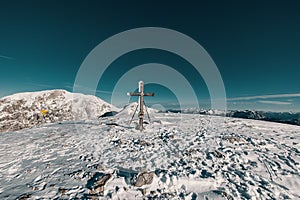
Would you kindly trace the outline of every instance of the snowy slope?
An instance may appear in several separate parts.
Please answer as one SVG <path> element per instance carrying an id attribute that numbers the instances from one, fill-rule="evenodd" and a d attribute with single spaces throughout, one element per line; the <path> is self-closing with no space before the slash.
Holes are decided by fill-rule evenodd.
<path id="1" fill-rule="evenodd" d="M 89 199 L 93 198 L 108 199 L 300 199 L 300 175 L 300 127 L 269 122 L 204 115 L 165 113 L 155 113 L 155 117 L 163 122 L 146 124 L 144 133 L 129 127 L 107 125 L 96 120 L 77 124 L 67 123 L 45 125 L 30 129 L 26 129 L 16 132 L 3 133 L 0 138 L 0 199 Z M 129 116 L 113 116 L 112 120 L 118 119 L 120 123 L 126 124 Z"/>
<path id="2" fill-rule="evenodd" d="M 94 96 L 68 92 L 64 90 L 49 90 L 47 91 L 20 93 L 5 97 L 0 100 L 0 132 L 19 130 L 23 128 L 32 127 L 44 123 L 72 120 L 77 120 L 94 119 L 106 112 L 113 110 L 117 110 L 115 107 Z M 46 110 L 47 114 L 43 115 L 40 110 Z"/>
<path id="3" fill-rule="evenodd" d="M 101 123 L 104 124 L 113 124 L 128 128 L 131 126 L 130 128 L 133 128 L 138 129 L 139 125 L 138 124 L 139 114 L 138 116 L 139 111 L 139 107 L 138 103 L 134 102 L 126 105 L 121 109 L 113 114 L 114 117 L 102 117 L 101 115 Z M 155 116 L 159 111 L 155 109 L 144 106 L 144 123 L 146 124 L 154 122 L 157 123 L 161 123 L 161 121 L 157 119 L 156 118 Z"/>
<path id="4" fill-rule="evenodd" d="M 134 102 L 124 106 L 124 107 L 115 117 L 115 119 L 119 119 L 122 121 L 124 121 L 124 119 L 128 119 L 129 122 L 133 116 L 133 121 L 137 121 L 138 117 L 139 109 L 138 103 Z M 149 123 L 148 113 L 151 121 L 151 119 L 154 120 L 155 118 L 155 113 L 159 112 L 158 111 L 158 110 L 151 108 L 149 108 L 145 106 L 143 110 L 144 112 L 144 121 L 148 121 Z"/>

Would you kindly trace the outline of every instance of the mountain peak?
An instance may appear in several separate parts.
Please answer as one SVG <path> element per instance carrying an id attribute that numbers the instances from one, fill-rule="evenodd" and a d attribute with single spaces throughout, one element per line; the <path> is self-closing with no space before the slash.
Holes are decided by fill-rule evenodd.
<path id="1" fill-rule="evenodd" d="M 117 108 L 97 97 L 92 95 L 86 95 L 78 93 L 72 93 L 65 90 L 57 89 L 59 90 L 47 90 L 35 92 L 29 92 L 19 93 L 4 97 L 0 99 L 0 132 L 12 131 L 19 130 L 23 128 L 29 128 L 44 123 L 49 123 L 72 120 L 78 120 L 95 119 L 105 113 L 113 110 L 117 110 Z"/>

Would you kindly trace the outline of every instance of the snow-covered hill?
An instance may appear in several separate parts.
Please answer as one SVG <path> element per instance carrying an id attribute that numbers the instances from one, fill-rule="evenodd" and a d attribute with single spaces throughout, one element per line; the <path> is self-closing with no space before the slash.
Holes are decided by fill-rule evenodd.
<path id="1" fill-rule="evenodd" d="M 32 92 L 20 93 L 5 97 L 0 100 L 0 132 L 19 130 L 19 129 L 31 127 L 44 123 L 65 121 L 68 120 L 76 120 L 95 119 L 106 112 L 118 109 L 113 106 L 94 96 L 68 92 L 64 90 L 46 90 L 48 91 Z"/>
<path id="2" fill-rule="evenodd" d="M 115 116 L 122 119 L 127 119 L 125 118 L 131 119 L 131 118 L 134 114 L 134 119 L 137 119 L 138 117 L 139 108 L 138 103 L 134 102 L 124 106 L 124 108 Z M 144 119 L 148 120 L 148 113 L 150 118 L 154 118 L 154 114 L 158 112 L 158 110 L 151 108 L 149 108 L 145 106 L 144 109 Z"/>
<path id="3" fill-rule="evenodd" d="M 75 124 L 69 123 L 62 123 L 46 124 L 30 129 L 26 129 L 15 132 L 2 133 L 0 139 L 0 199 L 200 199 L 300 199 L 299 189 L 300 185 L 300 127 L 290 125 L 246 119 L 226 118 L 218 116 L 172 113 L 154 113 L 156 118 L 163 122 L 145 124 L 145 132 L 140 132 L 131 127 L 100 123 L 99 121 L 108 119 L 91 120 Z M 126 124 L 130 113 L 123 116 L 112 116 L 111 120 L 118 119 L 120 124 Z"/>
<path id="4" fill-rule="evenodd" d="M 138 124 L 139 114 L 138 116 L 139 111 L 139 107 L 138 103 L 134 102 L 126 105 L 121 109 L 117 112 L 112 112 L 106 113 L 102 116 L 101 117 L 101 123 L 108 124 L 113 124 L 125 127 L 127 127 L 131 125 L 137 129 L 138 129 L 139 125 Z M 147 123 L 156 122 L 161 123 L 159 122 L 161 121 L 156 119 L 155 114 L 159 112 L 158 110 L 144 106 L 144 123 L 149 124 Z M 110 116 L 115 116 L 113 117 L 108 117 Z"/>

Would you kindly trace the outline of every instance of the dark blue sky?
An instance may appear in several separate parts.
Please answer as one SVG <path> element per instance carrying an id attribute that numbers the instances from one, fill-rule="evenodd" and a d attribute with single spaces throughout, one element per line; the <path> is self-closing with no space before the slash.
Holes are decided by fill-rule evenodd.
<path id="1" fill-rule="evenodd" d="M 216 64 L 222 76 L 226 90 L 229 108 L 299 111 L 300 76 L 300 14 L 298 1 L 175 1 L 146 1 L 142 3 L 137 1 L 26 1 L 2 0 L 0 7 L 0 97 L 18 92 L 60 88 L 71 91 L 76 74 L 82 62 L 91 50 L 101 42 L 111 36 L 126 30 L 141 27 L 163 27 L 176 30 L 185 34 L 194 39 L 205 48 Z M 189 78 L 198 97 L 205 104 L 209 104 L 209 95 L 201 76 L 197 76 L 186 62 L 170 53 L 157 50 L 141 50 L 123 55 L 111 65 L 98 88 L 100 92 L 96 94 L 107 101 L 110 97 L 110 92 L 116 82 L 126 71 L 135 66 L 151 62 L 162 63 L 173 67 Z M 170 100 L 175 96 L 161 86 L 148 85 L 148 89 L 156 91 L 158 95 L 156 99 L 150 100 L 154 103 Z M 117 70 L 119 65 L 124 66 L 124 71 Z"/>

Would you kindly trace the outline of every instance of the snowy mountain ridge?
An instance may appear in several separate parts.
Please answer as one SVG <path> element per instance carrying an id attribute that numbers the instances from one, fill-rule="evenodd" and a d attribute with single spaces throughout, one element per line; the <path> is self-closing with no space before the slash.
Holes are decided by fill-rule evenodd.
<path id="1" fill-rule="evenodd" d="M 267 121 L 276 122 L 295 125 L 300 125 L 300 113 L 298 112 L 276 112 L 268 111 L 246 110 L 230 110 L 226 112 L 220 110 L 212 109 L 207 110 L 203 109 L 195 108 L 186 108 L 182 110 L 167 110 L 167 112 L 169 112 L 178 113 L 178 112 L 186 114 L 199 114 L 206 115 L 223 116 L 236 118 L 251 119 Z M 164 111 L 159 111 L 162 112 Z"/>
<path id="2" fill-rule="evenodd" d="M 49 123 L 72 120 L 78 120 L 95 119 L 107 112 L 118 109 L 110 104 L 95 96 L 69 92 L 64 90 L 45 90 L 45 91 L 18 93 L 0 99 L 0 132 L 12 131 L 19 130 L 23 128 L 29 128 L 44 123 Z"/>

